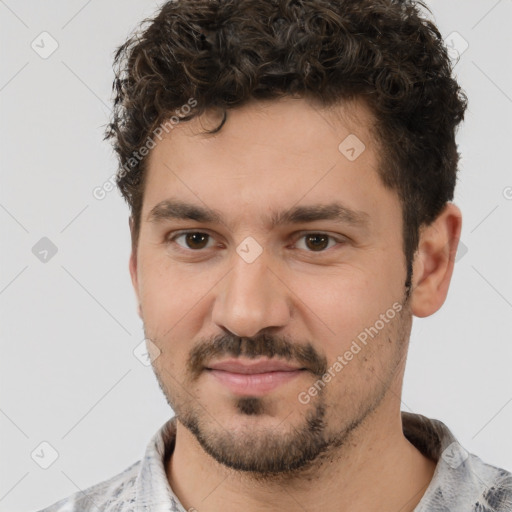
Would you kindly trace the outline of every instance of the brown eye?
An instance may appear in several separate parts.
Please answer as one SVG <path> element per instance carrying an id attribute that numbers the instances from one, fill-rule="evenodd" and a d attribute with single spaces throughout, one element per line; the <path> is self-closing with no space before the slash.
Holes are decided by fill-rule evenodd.
<path id="1" fill-rule="evenodd" d="M 185 237 L 186 243 L 189 248 L 196 249 L 200 249 L 204 248 L 207 244 L 208 240 L 208 235 L 203 233 L 188 233 Z"/>
<path id="2" fill-rule="evenodd" d="M 207 247 L 210 237 L 207 233 L 197 232 L 189 232 L 180 234 L 173 238 L 179 246 L 185 249 L 199 250 Z M 184 244 L 177 241 L 182 238 L 184 239 Z"/>
<path id="3" fill-rule="evenodd" d="M 295 245 L 298 248 L 307 252 L 324 252 L 328 249 L 334 246 L 343 244 L 343 238 L 339 239 L 331 235 L 324 233 L 306 233 L 299 237 Z"/>
<path id="4" fill-rule="evenodd" d="M 305 237 L 307 247 L 314 251 L 323 250 L 328 246 L 330 237 L 326 235 L 322 234 L 313 234 L 307 235 Z"/>

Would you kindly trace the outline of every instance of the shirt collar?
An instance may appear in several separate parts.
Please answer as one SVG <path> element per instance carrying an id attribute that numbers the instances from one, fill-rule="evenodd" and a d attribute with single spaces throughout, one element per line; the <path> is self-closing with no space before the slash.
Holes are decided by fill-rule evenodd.
<path id="1" fill-rule="evenodd" d="M 141 467 L 136 484 L 136 512 L 184 512 L 185 510 L 179 500 L 170 487 L 165 470 L 167 460 L 174 450 L 176 434 L 176 417 L 173 417 L 165 423 L 153 437 L 147 447 L 145 455 L 141 463 Z"/>

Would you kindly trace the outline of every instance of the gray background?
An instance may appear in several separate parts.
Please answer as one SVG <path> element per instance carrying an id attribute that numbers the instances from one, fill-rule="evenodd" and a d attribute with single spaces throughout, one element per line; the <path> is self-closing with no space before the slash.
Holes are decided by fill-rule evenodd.
<path id="1" fill-rule="evenodd" d="M 116 474 L 141 457 L 151 436 L 172 414 L 149 367 L 141 363 L 132 352 L 144 337 L 128 273 L 129 244 L 128 209 L 115 189 L 98 201 L 91 192 L 111 177 L 117 165 L 110 146 L 101 139 L 109 115 L 112 53 L 141 19 L 152 14 L 158 4 L 151 1 L 48 0 L 44 2 L 0 0 L 1 69 L 0 74 L 1 142 L 1 169 L 0 216 L 2 244 L 0 286 L 1 326 L 1 402 L 0 511 L 33 511 Z M 463 446 L 489 463 L 512 470 L 512 384 L 511 380 L 512 284 L 511 261 L 512 177 L 510 163 L 512 96 L 512 73 L 510 68 L 512 1 L 438 0 L 429 2 L 441 32 L 460 51 L 464 39 L 469 44 L 456 66 L 456 74 L 470 101 L 466 119 L 457 136 L 463 161 L 455 200 L 464 214 L 462 244 L 449 294 L 443 309 L 428 319 L 415 319 L 404 386 L 403 409 L 440 419 L 451 428 Z M 46 30 L 60 46 L 46 60 L 30 46 L 33 40 L 38 52 L 50 51 L 52 41 L 41 33 Z M 48 442 L 59 454 L 47 470 L 39 466 L 51 462 L 52 450 L 40 442 Z M 47 237 L 58 250 L 54 256 L 42 238 Z"/>

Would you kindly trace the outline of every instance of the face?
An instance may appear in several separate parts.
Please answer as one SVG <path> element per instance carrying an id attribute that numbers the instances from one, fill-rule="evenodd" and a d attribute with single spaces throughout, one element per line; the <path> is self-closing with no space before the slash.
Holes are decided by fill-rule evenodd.
<path id="1" fill-rule="evenodd" d="M 362 102 L 324 110 L 303 99 L 290 99 L 253 103 L 229 112 L 227 121 L 217 134 L 206 136 L 200 132 L 217 125 L 218 119 L 207 115 L 180 124 L 152 150 L 148 162 L 138 246 L 129 263 L 146 336 L 161 354 L 152 362 L 158 381 L 179 422 L 194 434 L 203 449 L 221 464 L 263 476 L 307 468 L 335 447 L 339 447 L 374 413 L 397 414 L 383 409 L 389 394 L 397 392 L 411 326 L 411 313 L 405 298 L 406 267 L 403 253 L 401 207 L 396 193 L 384 187 L 377 174 L 379 152 L 368 131 L 373 118 Z"/>

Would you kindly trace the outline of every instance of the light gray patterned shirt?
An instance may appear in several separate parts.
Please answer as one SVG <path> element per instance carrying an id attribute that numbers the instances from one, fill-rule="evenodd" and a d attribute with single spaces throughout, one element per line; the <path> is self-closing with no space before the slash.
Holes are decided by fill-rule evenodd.
<path id="1" fill-rule="evenodd" d="M 423 454 L 438 462 L 433 477 L 423 497 L 413 512 L 512 512 L 512 473 L 485 463 L 478 456 L 466 452 L 443 422 L 415 414 L 402 412 L 404 434 Z M 171 489 L 166 476 L 165 465 L 174 448 L 176 426 L 174 417 L 167 421 L 153 437 L 147 447 L 144 458 L 130 466 L 120 474 L 61 500 L 39 512 L 187 512 Z"/>

